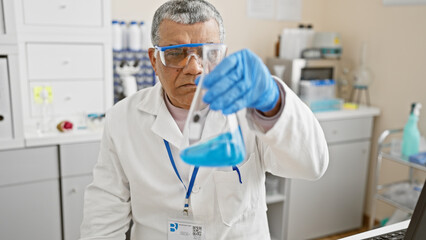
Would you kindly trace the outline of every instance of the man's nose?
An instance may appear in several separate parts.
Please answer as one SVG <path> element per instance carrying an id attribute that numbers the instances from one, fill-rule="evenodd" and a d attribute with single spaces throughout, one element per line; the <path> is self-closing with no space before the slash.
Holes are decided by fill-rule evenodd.
<path id="1" fill-rule="evenodd" d="M 201 58 L 196 55 L 196 54 L 193 53 L 188 56 L 186 65 L 184 68 L 185 73 L 196 75 L 201 74 L 203 70 L 202 62 Z"/>

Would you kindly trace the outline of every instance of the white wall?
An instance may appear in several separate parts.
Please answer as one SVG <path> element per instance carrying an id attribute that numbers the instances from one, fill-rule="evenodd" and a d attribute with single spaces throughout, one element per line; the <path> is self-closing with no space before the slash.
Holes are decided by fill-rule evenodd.
<path id="1" fill-rule="evenodd" d="M 419 127 L 422 134 L 426 136 L 426 5 L 398 6 L 384 6 L 381 0 L 324 0 L 323 5 L 324 10 L 323 21 L 324 27 L 331 31 L 337 31 L 341 33 L 344 47 L 344 58 L 359 61 L 359 49 L 362 42 L 366 42 L 368 46 L 367 62 L 376 78 L 371 86 L 370 93 L 372 104 L 380 108 L 382 113 L 376 122 L 373 139 L 376 143 L 380 133 L 386 129 L 403 127 L 408 117 L 410 105 L 413 101 L 421 102 L 424 107 L 419 120 Z M 406 169 L 396 164 L 386 164 L 380 183 L 388 182 L 405 176 Z M 379 204 L 378 218 L 391 215 L 392 209 L 384 204 Z M 372 151 L 372 160 L 370 166 L 370 180 L 372 176 L 376 151 Z M 374 143 L 373 148 L 378 144 Z"/>
<path id="2" fill-rule="evenodd" d="M 226 31 L 226 37 L 225 42 L 229 48 L 229 52 L 233 52 L 243 48 L 249 48 L 263 58 L 273 56 L 275 43 L 278 39 L 278 36 L 284 27 L 296 27 L 300 22 L 289 22 L 270 20 L 265 20 L 248 18 L 246 14 L 247 10 L 247 4 L 246 0 L 209 0 L 218 10 L 221 14 L 223 18 Z M 145 0 L 112 0 L 112 18 L 129 21 L 134 20 L 151 22 L 155 11 L 166 0 L 157 0 L 153 1 Z M 302 23 L 314 23 L 314 27 L 321 24 L 322 15 L 318 13 L 322 12 L 322 4 L 323 0 L 305 0 L 306 4 L 303 5 L 302 16 Z"/>

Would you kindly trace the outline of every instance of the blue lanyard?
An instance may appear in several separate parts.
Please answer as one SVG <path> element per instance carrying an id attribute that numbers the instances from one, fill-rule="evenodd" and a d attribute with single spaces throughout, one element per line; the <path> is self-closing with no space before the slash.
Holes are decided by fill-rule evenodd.
<path id="1" fill-rule="evenodd" d="M 189 198 L 191 194 L 192 190 L 199 168 L 198 166 L 195 166 L 190 180 L 185 198 L 184 210 L 183 210 L 186 215 L 188 215 L 189 205 Z M 186 190 L 186 187 L 182 180 L 175 164 L 175 163 L 170 147 L 169 143 L 167 140 L 163 139 L 164 142 L 167 150 L 170 161 L 177 176 L 185 188 Z"/>
<path id="2" fill-rule="evenodd" d="M 185 198 L 184 210 L 183 210 L 186 215 L 188 215 L 189 205 L 189 198 L 191 194 L 194 184 L 199 168 L 199 166 L 195 166 L 187 189 L 181 178 L 176 166 L 170 147 L 169 143 L 167 140 L 163 139 L 165 146 L 167 150 L 170 161 L 177 176 L 187 191 Z M 239 170 L 237 166 L 233 166 L 233 171 L 236 171 L 238 175 L 240 184 L 242 184 L 241 175 Z"/>

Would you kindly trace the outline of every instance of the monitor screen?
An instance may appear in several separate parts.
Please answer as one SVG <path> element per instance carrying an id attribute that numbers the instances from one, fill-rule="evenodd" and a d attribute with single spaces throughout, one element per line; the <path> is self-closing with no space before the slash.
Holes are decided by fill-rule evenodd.
<path id="1" fill-rule="evenodd" d="M 426 180 L 425 182 L 422 191 L 418 200 L 414 211 L 408 228 L 405 237 L 405 239 L 414 240 L 425 240 L 426 238 L 426 184 Z"/>

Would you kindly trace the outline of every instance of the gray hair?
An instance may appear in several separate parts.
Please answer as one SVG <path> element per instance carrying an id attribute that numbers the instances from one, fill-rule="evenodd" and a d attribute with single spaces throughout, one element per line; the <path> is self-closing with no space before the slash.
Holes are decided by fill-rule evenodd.
<path id="1" fill-rule="evenodd" d="M 162 21 L 166 19 L 179 23 L 184 24 L 193 24 L 201 22 L 205 22 L 212 19 L 216 20 L 219 27 L 220 40 L 223 44 L 225 36 L 225 31 L 223 25 L 223 21 L 221 16 L 214 6 L 206 1 L 202 0 L 172 0 L 165 3 L 158 8 L 154 15 L 152 24 L 151 35 L 152 42 L 154 46 L 158 45 L 160 40 L 159 31 L 159 27 Z"/>

